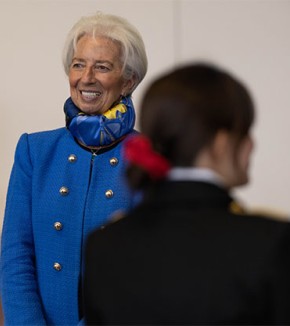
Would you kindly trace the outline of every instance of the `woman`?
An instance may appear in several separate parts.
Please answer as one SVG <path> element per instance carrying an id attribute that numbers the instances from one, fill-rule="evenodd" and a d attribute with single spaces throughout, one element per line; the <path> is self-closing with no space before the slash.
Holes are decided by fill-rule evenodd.
<path id="1" fill-rule="evenodd" d="M 150 86 L 143 99 L 140 119 L 143 135 L 129 138 L 125 147 L 125 155 L 130 164 L 127 178 L 134 189 L 144 191 L 144 201 L 127 215 L 103 231 L 96 231 L 88 238 L 85 267 L 85 313 L 88 324 L 167 325 L 290 324 L 290 258 L 290 233 L 289 224 L 248 214 L 232 199 L 231 190 L 248 182 L 248 173 L 253 143 L 251 135 L 251 128 L 254 118 L 253 103 L 247 90 L 237 79 L 216 67 L 205 64 L 193 64 L 175 70 L 159 78 Z"/>
<path id="2" fill-rule="evenodd" d="M 108 221 L 113 213 L 130 209 L 134 201 L 123 179 L 124 163 L 120 157 L 120 153 L 124 139 L 134 132 L 135 115 L 131 95 L 146 74 L 147 60 L 143 41 L 138 31 L 124 19 L 116 16 L 98 13 L 97 15 L 82 18 L 77 22 L 68 35 L 63 58 L 64 67 L 69 79 L 71 97 L 65 102 L 66 128 L 61 128 L 56 130 L 22 135 L 17 146 L 8 192 L 2 239 L 2 296 L 5 321 L 7 325 L 77 325 L 82 317 L 81 305 L 82 247 L 88 233 L 95 228 L 102 228 Z"/>

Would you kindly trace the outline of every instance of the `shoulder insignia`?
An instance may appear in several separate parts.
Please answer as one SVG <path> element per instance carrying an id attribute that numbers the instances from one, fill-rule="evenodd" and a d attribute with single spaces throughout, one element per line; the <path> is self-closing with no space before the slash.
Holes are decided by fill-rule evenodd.
<path id="1" fill-rule="evenodd" d="M 233 214 L 245 215 L 246 213 L 245 209 L 237 202 L 233 200 L 229 205 L 229 211 Z"/>

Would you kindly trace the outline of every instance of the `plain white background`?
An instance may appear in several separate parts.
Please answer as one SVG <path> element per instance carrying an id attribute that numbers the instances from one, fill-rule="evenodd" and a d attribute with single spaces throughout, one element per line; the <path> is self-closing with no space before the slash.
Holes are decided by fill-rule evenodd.
<path id="1" fill-rule="evenodd" d="M 22 133 L 58 128 L 64 125 L 63 103 L 69 95 L 68 82 L 61 65 L 61 54 L 66 34 L 73 24 L 82 16 L 92 14 L 98 10 L 123 16 L 136 26 L 142 34 L 148 53 L 149 69 L 144 81 L 135 92 L 133 97 L 138 117 L 138 108 L 143 91 L 151 80 L 166 69 L 193 60 L 208 60 L 229 70 L 246 83 L 253 95 L 257 109 L 257 120 L 254 131 L 256 147 L 251 168 L 251 183 L 245 187 L 237 190 L 235 195 L 250 208 L 271 208 L 275 210 L 290 213 L 290 157 L 289 153 L 290 121 L 290 0 L 105 0 L 101 1 L 69 0 L 0 0 L 0 39 L 1 43 L 0 60 L 1 65 L 0 92 L 0 144 L 1 158 L 0 181 L 0 224 L 3 218 L 7 187 L 16 144 L 18 139 Z"/>

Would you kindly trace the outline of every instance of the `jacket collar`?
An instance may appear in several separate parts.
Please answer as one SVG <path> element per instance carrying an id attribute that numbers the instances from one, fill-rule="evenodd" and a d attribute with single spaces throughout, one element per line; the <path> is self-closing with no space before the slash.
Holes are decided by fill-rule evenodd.
<path id="1" fill-rule="evenodd" d="M 159 184 L 155 188 L 148 192 L 148 196 L 146 196 L 145 200 L 151 202 L 151 204 L 164 206 L 177 207 L 183 206 L 186 207 L 202 207 L 209 208 L 213 207 L 228 208 L 233 200 L 227 190 L 211 182 L 197 181 L 172 181 L 168 180 Z"/>

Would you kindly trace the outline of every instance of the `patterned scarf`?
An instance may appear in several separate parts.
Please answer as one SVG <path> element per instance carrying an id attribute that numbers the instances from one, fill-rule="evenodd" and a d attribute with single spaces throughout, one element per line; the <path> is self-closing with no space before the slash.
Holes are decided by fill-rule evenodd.
<path id="1" fill-rule="evenodd" d="M 66 126 L 79 143 L 87 147 L 98 147 L 107 146 L 115 142 L 128 133 L 133 130 L 135 122 L 135 112 L 131 97 L 123 97 L 119 103 L 101 115 L 87 115 L 81 111 L 78 107 L 76 107 L 71 98 L 67 99 L 64 105 L 64 110 L 66 117 Z"/>

